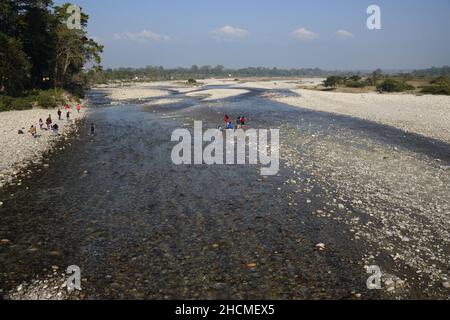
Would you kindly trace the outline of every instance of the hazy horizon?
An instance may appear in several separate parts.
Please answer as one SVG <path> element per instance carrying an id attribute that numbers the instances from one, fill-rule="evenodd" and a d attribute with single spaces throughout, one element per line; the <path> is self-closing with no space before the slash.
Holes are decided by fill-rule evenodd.
<path id="1" fill-rule="evenodd" d="M 90 17 L 88 35 L 104 45 L 103 64 L 105 68 L 159 66 L 166 68 L 189 67 L 193 65 L 221 65 L 231 69 L 259 66 L 284 69 L 299 68 L 319 68 L 325 70 L 372 70 L 378 68 L 385 70 L 411 70 L 450 65 L 450 1 L 440 0 L 429 2 L 414 0 L 406 2 L 381 0 L 373 1 L 360 0 L 328 1 L 302 1 L 286 0 L 281 2 L 249 0 L 241 1 L 214 2 L 201 0 L 189 3 L 178 0 L 167 1 L 117 0 L 112 6 L 100 1 L 77 0 L 72 3 L 79 5 Z M 381 30 L 369 30 L 366 25 L 368 5 L 377 4 L 381 9 Z M 67 2 L 56 0 L 55 5 Z"/>

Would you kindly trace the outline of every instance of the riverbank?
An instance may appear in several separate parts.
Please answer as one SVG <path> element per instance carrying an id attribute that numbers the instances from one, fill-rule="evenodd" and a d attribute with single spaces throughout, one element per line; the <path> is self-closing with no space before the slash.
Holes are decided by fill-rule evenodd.
<path id="1" fill-rule="evenodd" d="M 71 113 L 71 120 L 67 122 L 65 109 L 61 108 L 63 113 L 62 120 L 58 120 L 57 109 L 35 109 L 20 111 L 9 111 L 0 113 L 0 143 L 2 151 L 0 158 L 0 187 L 8 183 L 15 183 L 20 185 L 21 181 L 15 181 L 15 177 L 21 169 L 25 168 L 29 163 L 37 164 L 42 161 L 42 157 L 47 151 L 51 149 L 55 142 L 61 139 L 67 139 L 70 135 L 76 123 L 86 116 L 87 112 L 85 103 L 83 103 L 79 114 L 73 106 Z M 51 130 L 40 130 L 38 122 L 41 118 L 44 123 L 50 114 L 54 123 L 58 124 L 59 128 L 59 134 L 55 135 Z M 37 138 L 33 138 L 28 131 L 32 124 L 37 127 Z M 20 129 L 24 134 L 19 134 Z"/>
<path id="2" fill-rule="evenodd" d="M 418 96 L 410 94 L 389 94 L 367 93 L 358 94 L 352 93 L 341 93 L 317 91 L 302 89 L 291 89 L 297 96 L 287 96 L 268 95 L 272 100 L 293 106 L 320 111 L 356 117 L 361 119 L 373 121 L 427 137 L 441 140 L 448 143 L 450 142 L 450 96 L 434 96 L 430 95 Z"/>

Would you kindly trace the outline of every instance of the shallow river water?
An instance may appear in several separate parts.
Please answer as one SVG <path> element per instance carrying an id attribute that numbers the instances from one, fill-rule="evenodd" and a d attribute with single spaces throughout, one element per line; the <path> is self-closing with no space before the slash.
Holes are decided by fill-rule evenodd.
<path id="1" fill-rule="evenodd" d="M 421 162 L 438 158 L 443 165 L 449 165 L 449 146 L 414 135 L 406 135 L 395 129 L 364 121 L 296 108 L 270 101 L 262 96 L 265 91 L 252 89 L 248 94 L 223 100 L 204 102 L 200 99 L 183 97 L 184 102 L 161 106 L 148 106 L 134 103 L 112 106 L 97 92 L 91 93 L 92 107 L 89 117 L 82 125 L 80 134 L 61 144 L 67 147 L 46 156 L 48 166 L 33 168 L 29 176 L 23 178 L 22 185 L 5 187 L 0 192 L 0 200 L 5 203 L 0 209 L 0 238 L 10 240 L 10 244 L 0 246 L 0 287 L 5 297 L 19 285 L 52 273 L 52 265 L 62 271 L 70 265 L 80 266 L 82 275 L 82 299 L 194 299 L 350 299 L 395 298 L 385 290 L 368 290 L 366 286 L 368 275 L 363 267 L 375 261 L 364 261 L 372 246 L 378 252 L 376 262 L 398 276 L 411 277 L 417 272 L 413 265 L 392 259 L 388 248 L 377 247 L 374 239 L 353 236 L 351 225 L 334 220 L 320 218 L 314 213 L 327 210 L 328 204 L 341 199 L 326 190 L 330 188 L 318 178 L 313 168 L 321 162 L 310 153 L 307 137 L 336 141 L 344 148 L 355 148 L 364 153 L 371 152 L 379 145 L 413 154 Z M 280 128 L 282 160 L 279 175 L 262 178 L 259 166 L 245 165 L 216 166 L 196 165 L 175 166 L 171 160 L 171 133 L 177 128 L 192 128 L 194 120 L 202 120 L 205 128 L 216 128 L 226 113 L 233 119 L 238 115 L 247 115 L 251 128 Z M 397 292 L 398 297 L 409 298 L 426 297 L 448 297 L 438 283 L 430 289 L 426 278 L 411 279 L 406 290 Z M 351 208 L 352 194 L 345 194 L 344 205 L 365 223 L 371 219 L 362 208 Z M 448 259 L 448 238 L 443 234 L 440 242 Z M 449 267 L 438 260 L 432 262 L 445 274 Z M 96 124 L 96 135 L 88 135 L 91 122 Z M 317 243 L 325 243 L 325 251 L 317 251 Z M 448 190 L 445 185 L 436 191 L 445 195 Z M 407 204 L 400 202 L 397 209 L 401 210 Z M 299 165 L 291 165 L 296 158 L 300 159 Z M 350 181 L 354 178 L 348 175 L 344 180 Z M 446 208 L 447 203 L 435 199 Z"/>

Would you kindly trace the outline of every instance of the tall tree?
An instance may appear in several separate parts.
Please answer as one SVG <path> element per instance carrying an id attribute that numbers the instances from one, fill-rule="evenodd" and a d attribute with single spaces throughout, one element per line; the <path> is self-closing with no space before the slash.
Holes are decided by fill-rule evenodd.
<path id="1" fill-rule="evenodd" d="M 86 29 L 89 17 L 81 11 L 81 29 L 69 29 L 66 22 L 70 15 L 67 11 L 70 4 L 66 4 L 60 7 L 55 7 L 55 12 L 57 23 L 54 34 L 56 47 L 55 49 L 54 68 L 54 87 L 70 87 L 81 85 L 80 80 L 82 79 L 81 74 L 84 66 L 88 63 L 92 63 L 95 69 L 99 69 L 101 60 L 100 54 L 103 50 L 103 46 L 99 44 L 92 39 L 88 38 Z"/>
<path id="2" fill-rule="evenodd" d="M 19 41 L 0 32 L 0 92 L 2 91 L 9 95 L 15 96 L 21 93 L 27 83 L 29 76 L 30 64 L 25 54 L 22 49 L 22 45 Z"/>
<path id="3" fill-rule="evenodd" d="M 51 11 L 51 7 L 53 3 L 51 0 L 24 0 L 17 1 L 19 10 L 21 24 L 21 28 L 19 37 L 23 44 L 23 48 L 31 64 L 30 84 L 32 88 L 48 88 L 50 85 L 46 79 L 52 76 L 52 62 L 54 55 L 55 47 L 54 38 L 52 33 L 55 23 L 54 17 Z"/>

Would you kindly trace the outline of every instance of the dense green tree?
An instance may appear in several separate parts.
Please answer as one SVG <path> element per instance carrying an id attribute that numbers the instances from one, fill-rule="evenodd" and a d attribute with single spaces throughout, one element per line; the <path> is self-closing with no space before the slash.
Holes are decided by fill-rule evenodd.
<path id="1" fill-rule="evenodd" d="M 0 32 L 0 90 L 11 96 L 19 95 L 25 87 L 29 79 L 29 75 L 30 65 L 19 41 Z"/>
<path id="2" fill-rule="evenodd" d="M 343 77 L 337 76 L 330 76 L 323 83 L 325 87 L 329 87 L 336 88 L 338 84 L 339 84 L 343 83 L 344 79 Z"/>
<path id="3" fill-rule="evenodd" d="M 52 0 L 0 0 L 0 39 L 1 43 L 0 88 L 3 93 L 18 95 L 24 90 L 37 89 L 46 89 L 52 87 L 59 87 L 79 92 L 82 88 L 86 78 L 83 77 L 84 67 L 89 64 L 94 70 L 99 69 L 100 57 L 103 47 L 87 37 L 86 29 L 89 16 L 81 13 L 81 29 L 68 29 L 67 20 L 70 15 L 67 10 L 70 4 L 54 7 Z"/>

